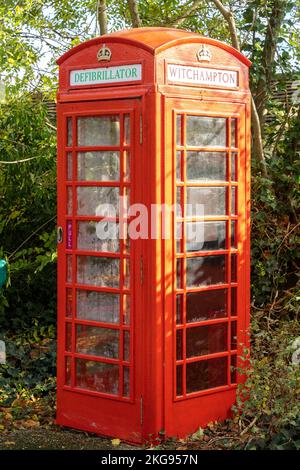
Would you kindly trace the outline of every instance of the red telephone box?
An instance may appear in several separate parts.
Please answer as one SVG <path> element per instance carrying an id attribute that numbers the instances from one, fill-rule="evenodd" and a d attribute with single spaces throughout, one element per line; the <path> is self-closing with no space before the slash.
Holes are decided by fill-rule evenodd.
<path id="1" fill-rule="evenodd" d="M 248 342 L 249 309 L 250 127 L 250 95 L 248 85 L 249 61 L 235 49 L 221 42 L 181 30 L 162 28 L 141 28 L 119 32 L 93 39 L 72 49 L 59 59 L 58 126 L 58 362 L 57 419 L 58 424 L 138 442 L 164 430 L 165 435 L 183 437 L 211 421 L 224 419 L 229 416 L 240 377 L 236 370 L 243 363 L 238 360 Z M 129 228 L 131 221 L 137 226 L 138 213 L 121 215 L 120 196 L 146 209 L 147 214 L 139 228 L 139 236 L 131 236 Z M 197 230 L 203 235 L 197 239 L 192 235 Z M 177 212 L 165 210 L 177 204 Z"/>

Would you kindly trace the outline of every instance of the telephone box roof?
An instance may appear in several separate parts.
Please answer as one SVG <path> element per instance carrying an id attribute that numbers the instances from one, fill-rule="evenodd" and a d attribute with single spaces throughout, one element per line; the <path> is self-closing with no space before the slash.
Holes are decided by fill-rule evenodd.
<path id="1" fill-rule="evenodd" d="M 251 63 L 247 58 L 236 49 L 229 45 L 221 41 L 199 35 L 199 34 L 186 31 L 181 29 L 158 27 L 148 27 L 144 28 L 137 28 L 119 31 L 92 39 L 81 44 L 69 50 L 56 61 L 60 65 L 68 58 L 82 49 L 96 44 L 100 44 L 108 42 L 114 42 L 132 45 L 146 50 L 154 55 L 159 53 L 164 50 L 175 46 L 181 44 L 192 42 L 196 42 L 210 44 L 220 48 L 235 56 L 243 63 L 249 67 Z"/>

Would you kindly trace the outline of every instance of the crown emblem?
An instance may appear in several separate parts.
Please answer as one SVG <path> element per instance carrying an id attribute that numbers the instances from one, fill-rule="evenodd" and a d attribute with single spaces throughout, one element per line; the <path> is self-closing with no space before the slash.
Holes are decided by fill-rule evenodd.
<path id="1" fill-rule="evenodd" d="M 206 62 L 210 62 L 212 55 L 209 49 L 203 44 L 201 48 L 197 53 L 197 57 L 198 61 Z"/>
<path id="2" fill-rule="evenodd" d="M 112 53 L 110 49 L 103 44 L 101 48 L 99 50 L 97 54 L 97 58 L 99 62 L 102 61 L 110 61 L 111 59 Z"/>

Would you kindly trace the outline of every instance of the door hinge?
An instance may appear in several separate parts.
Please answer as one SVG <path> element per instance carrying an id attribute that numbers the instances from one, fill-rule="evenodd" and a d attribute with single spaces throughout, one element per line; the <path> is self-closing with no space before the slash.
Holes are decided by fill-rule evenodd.
<path id="1" fill-rule="evenodd" d="M 140 144 L 144 143 L 143 142 L 143 121 L 142 114 L 140 114 Z"/>
<path id="2" fill-rule="evenodd" d="M 141 395 L 140 400 L 140 423 L 142 426 L 143 422 L 143 398 Z"/>
<path id="3" fill-rule="evenodd" d="M 144 263 L 142 255 L 140 258 L 140 283 L 143 284 L 144 278 Z"/>

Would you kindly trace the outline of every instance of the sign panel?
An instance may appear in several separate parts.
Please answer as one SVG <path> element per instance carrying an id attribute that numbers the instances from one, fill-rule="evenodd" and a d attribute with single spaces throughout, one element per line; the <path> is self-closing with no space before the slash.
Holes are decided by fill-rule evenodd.
<path id="1" fill-rule="evenodd" d="M 227 88 L 233 88 L 238 86 L 238 71 L 202 67 L 181 65 L 175 64 L 167 64 L 167 76 L 168 82 L 182 83 L 209 86 L 215 86 Z"/>
<path id="2" fill-rule="evenodd" d="M 81 70 L 72 70 L 70 73 L 70 85 L 73 86 L 85 85 L 102 84 L 116 83 L 129 82 L 134 82 L 141 81 L 142 77 L 142 64 L 133 64 L 129 65 L 115 66 L 94 68 Z"/>

